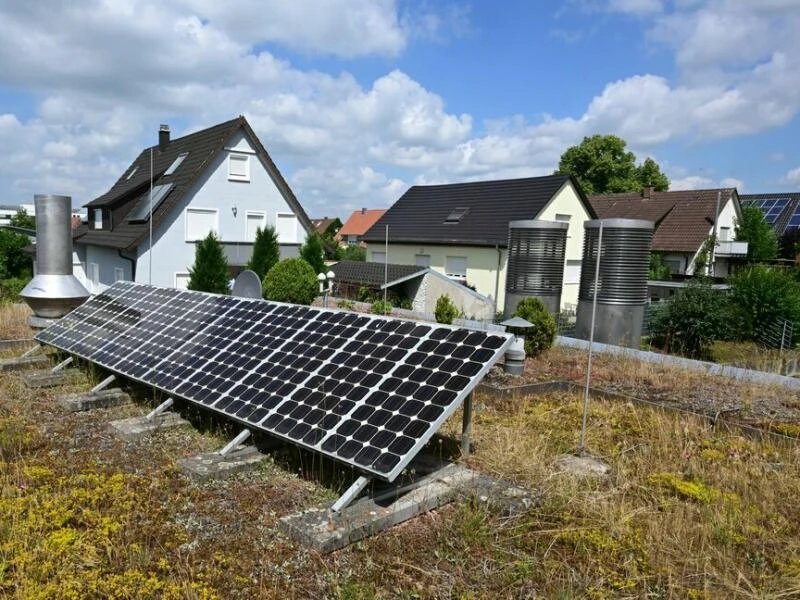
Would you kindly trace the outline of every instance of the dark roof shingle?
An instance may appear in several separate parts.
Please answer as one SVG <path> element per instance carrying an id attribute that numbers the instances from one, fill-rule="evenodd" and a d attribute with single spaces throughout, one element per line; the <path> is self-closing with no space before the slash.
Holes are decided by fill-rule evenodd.
<path id="1" fill-rule="evenodd" d="M 536 218 L 562 187 L 571 181 L 591 217 L 595 214 L 574 179 L 567 175 L 552 175 L 541 177 L 437 185 L 413 186 L 368 230 L 363 239 L 369 242 L 383 241 L 387 224 L 389 228 L 389 240 L 394 243 L 451 244 L 481 246 L 507 246 L 509 221 Z M 456 209 L 469 209 L 451 223 L 449 216 L 456 213 Z"/>

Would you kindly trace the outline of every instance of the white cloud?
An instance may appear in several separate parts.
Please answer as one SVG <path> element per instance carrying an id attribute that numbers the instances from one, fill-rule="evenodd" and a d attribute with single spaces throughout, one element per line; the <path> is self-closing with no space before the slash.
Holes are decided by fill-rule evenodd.
<path id="1" fill-rule="evenodd" d="M 800 166 L 787 172 L 785 176 L 781 179 L 781 183 L 785 185 L 795 186 L 796 187 L 800 186 Z"/>
<path id="2" fill-rule="evenodd" d="M 661 13 L 664 9 L 662 0 L 609 0 L 608 6 L 608 10 L 612 12 L 617 12 L 639 16 L 644 15 L 650 15 L 656 13 Z"/>
<path id="3" fill-rule="evenodd" d="M 716 180 L 706 176 L 700 175 L 690 175 L 671 179 L 670 190 L 674 191 L 683 190 L 709 189 L 724 188 L 737 188 L 739 193 L 745 193 L 746 189 L 745 181 L 735 178 L 729 177 Z"/>

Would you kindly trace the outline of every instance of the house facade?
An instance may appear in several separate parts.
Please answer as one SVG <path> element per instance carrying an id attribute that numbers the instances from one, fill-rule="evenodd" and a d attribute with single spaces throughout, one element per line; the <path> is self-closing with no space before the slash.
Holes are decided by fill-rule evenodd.
<path id="1" fill-rule="evenodd" d="M 143 151 L 108 192 L 87 204 L 89 222 L 76 230 L 74 244 L 79 261 L 85 267 L 85 286 L 94 294 L 121 279 L 184 289 L 189 281 L 189 269 L 194 262 L 196 243 L 213 231 L 221 241 L 233 275 L 242 269 L 250 258 L 257 228 L 271 225 L 277 229 L 282 258 L 298 255 L 300 246 L 311 227 L 310 221 L 287 184 L 245 119 L 240 118 L 170 141 L 168 128 L 161 126 L 158 145 Z"/>
<path id="2" fill-rule="evenodd" d="M 544 177 L 411 187 L 363 237 L 368 244 L 368 260 L 428 267 L 456 281 L 466 284 L 479 294 L 491 297 L 496 303 L 496 312 L 504 309 L 509 222 L 517 220 L 533 219 L 569 222 L 561 302 L 563 307 L 577 304 L 583 244 L 583 222 L 596 216 L 575 180 L 568 175 L 554 175 Z M 388 257 L 385 237 L 388 225 Z"/>
<path id="3" fill-rule="evenodd" d="M 341 246 L 354 245 L 363 245 L 362 240 L 365 233 L 386 213 L 386 209 L 372 209 L 362 208 L 361 210 L 355 211 L 351 214 L 339 230 L 338 235 Z"/>
<path id="4" fill-rule="evenodd" d="M 642 219 L 655 222 L 655 229 L 652 242 L 652 252 L 659 254 L 672 273 L 678 275 L 695 275 L 700 274 L 725 277 L 730 273 L 732 265 L 747 256 L 747 242 L 735 241 L 735 226 L 737 219 L 741 218 L 741 207 L 738 194 L 735 188 L 657 192 L 650 188 L 645 188 L 642 193 L 622 193 L 590 196 L 589 200 L 600 219 L 613 218 Z M 711 243 L 716 231 L 716 244 Z"/>

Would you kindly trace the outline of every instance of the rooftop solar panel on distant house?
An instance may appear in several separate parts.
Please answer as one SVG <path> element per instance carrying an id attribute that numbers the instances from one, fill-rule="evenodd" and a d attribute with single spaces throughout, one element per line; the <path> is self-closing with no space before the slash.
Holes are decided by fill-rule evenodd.
<path id="1" fill-rule="evenodd" d="M 790 200 L 789 198 L 770 198 L 768 199 L 760 199 L 750 201 L 750 204 L 759 208 L 764 213 L 765 221 L 772 226 L 789 204 Z"/>

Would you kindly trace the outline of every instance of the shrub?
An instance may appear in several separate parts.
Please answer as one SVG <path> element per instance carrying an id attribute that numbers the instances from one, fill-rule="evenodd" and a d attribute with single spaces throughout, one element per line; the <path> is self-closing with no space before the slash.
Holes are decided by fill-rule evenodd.
<path id="1" fill-rule="evenodd" d="M 354 306 L 354 302 L 352 300 L 346 299 L 342 299 L 338 301 L 337 306 L 338 308 L 346 310 L 352 310 Z"/>
<path id="2" fill-rule="evenodd" d="M 726 338 L 730 316 L 727 298 L 721 292 L 713 290 L 709 284 L 703 281 L 690 283 L 686 288 L 679 290 L 671 300 L 653 309 L 651 316 L 652 343 L 668 351 L 692 358 L 708 359 L 713 341 Z"/>
<path id="3" fill-rule="evenodd" d="M 374 292 L 371 288 L 364 286 L 360 286 L 357 292 L 357 300 L 360 302 L 371 302 L 374 298 Z"/>
<path id="4" fill-rule="evenodd" d="M 0 279 L 19 278 L 30 277 L 32 274 L 32 266 L 33 262 L 31 256 L 25 253 L 24 249 L 31 244 L 27 236 L 2 228 L 0 231 Z"/>
<path id="5" fill-rule="evenodd" d="M 31 279 L 27 278 L 12 278 L 0 280 L 0 303 L 14 303 L 21 302 L 20 293 L 30 280 Z"/>
<path id="6" fill-rule="evenodd" d="M 371 312 L 374 314 L 386 315 L 391 314 L 393 307 L 391 303 L 387 301 L 377 300 L 371 304 Z"/>
<path id="7" fill-rule="evenodd" d="M 800 335 L 800 285 L 788 270 L 760 265 L 753 265 L 730 279 L 731 287 L 730 299 L 738 333 L 744 340 L 757 340 L 759 334 L 765 327 L 783 319 L 794 322 Z"/>
<path id="8" fill-rule="evenodd" d="M 220 294 L 230 294 L 228 264 L 222 246 L 212 230 L 206 237 L 197 244 L 196 248 L 194 265 L 188 269 L 190 276 L 187 289 L 198 291 L 202 291 Z"/>
<path id="9" fill-rule="evenodd" d="M 349 245 L 341 250 L 340 253 L 341 260 L 360 261 L 366 261 L 366 249 L 360 246 L 356 245 Z"/>
<path id="10" fill-rule="evenodd" d="M 280 261 L 269 271 L 264 279 L 262 287 L 264 299 L 297 304 L 310 305 L 319 292 L 318 282 L 313 268 L 303 258 L 291 258 Z"/>
<path id="11" fill-rule="evenodd" d="M 280 258 L 280 249 L 277 232 L 273 226 L 268 226 L 262 230 L 260 226 L 256 231 L 252 255 L 247 264 L 247 268 L 258 274 L 259 278 L 263 281 L 266 275 L 273 266 L 279 262 Z"/>
<path id="12" fill-rule="evenodd" d="M 320 237 L 314 232 L 307 235 L 306 242 L 300 248 L 299 252 L 301 257 L 313 268 L 316 274 L 324 272 L 326 269 L 324 261 L 324 255 L 323 246 Z"/>
<path id="13" fill-rule="evenodd" d="M 459 310 L 452 301 L 448 294 L 444 294 L 437 299 L 435 310 L 435 318 L 438 323 L 448 324 L 452 324 L 453 320 L 459 316 L 460 312 Z"/>
<path id="14" fill-rule="evenodd" d="M 530 297 L 521 300 L 512 316 L 518 316 L 532 323 L 533 327 L 527 330 L 525 336 L 525 350 L 526 356 L 537 356 L 552 346 L 557 332 L 556 322 L 542 301 L 537 298 Z"/>

